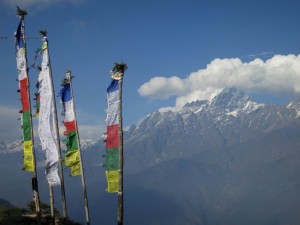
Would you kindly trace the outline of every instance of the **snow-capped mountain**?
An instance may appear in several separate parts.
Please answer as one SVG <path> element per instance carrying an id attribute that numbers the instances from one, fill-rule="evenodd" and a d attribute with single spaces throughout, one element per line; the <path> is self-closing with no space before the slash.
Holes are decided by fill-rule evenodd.
<path id="1" fill-rule="evenodd" d="M 164 112 L 155 112 L 147 116 L 141 123 L 136 126 L 132 126 L 125 134 L 125 148 L 129 148 L 128 157 L 130 162 L 128 168 L 129 171 L 136 172 L 134 168 L 141 168 L 139 166 L 150 167 L 160 162 L 199 154 L 210 149 L 225 148 L 253 140 L 276 130 L 299 123 L 300 107 L 300 100 L 296 100 L 287 105 L 281 105 L 259 104 L 250 99 L 248 95 L 234 88 L 223 89 L 222 92 L 209 101 L 199 101 L 186 104 L 181 110 Z M 131 162 L 131 158 L 136 162 Z"/>
<path id="2" fill-rule="evenodd" d="M 96 145 L 97 141 L 98 140 L 86 139 L 80 139 L 80 145 L 82 150 L 85 150 Z"/>
<path id="3" fill-rule="evenodd" d="M 237 116 L 241 114 L 248 114 L 257 109 L 264 106 L 264 105 L 260 104 L 256 104 L 258 103 L 252 101 L 249 96 L 246 95 L 242 92 L 234 88 L 226 88 L 218 95 L 214 98 L 212 100 L 208 106 L 209 107 L 212 114 L 219 115 L 221 114 Z"/>
<path id="4" fill-rule="evenodd" d="M 16 141 L 8 142 L 0 142 L 0 154 L 5 154 L 14 153 L 18 152 L 23 151 L 23 145 L 22 140 L 14 140 Z M 94 146 L 97 142 L 96 140 L 88 139 L 82 139 L 80 140 L 81 148 L 83 151 L 89 148 Z M 35 145 L 38 150 L 40 146 L 40 142 L 38 138 L 36 138 L 35 141 Z M 61 143 L 62 145 L 63 147 L 63 143 Z"/>
<path id="5" fill-rule="evenodd" d="M 157 224 L 201 224 L 206 225 L 233 224 L 253 224 L 260 225 L 289 223 L 294 224 L 300 223 L 300 217 L 297 211 L 300 207 L 300 178 L 300 100 L 296 99 L 289 104 L 283 105 L 258 104 L 241 91 L 233 88 L 225 90 L 209 101 L 200 101 L 189 103 L 179 111 L 157 112 L 151 113 L 139 124 L 130 128 L 126 134 L 124 145 L 125 159 L 125 171 L 130 174 L 132 186 L 152 190 L 151 197 L 147 199 L 147 205 L 164 205 L 156 211 L 177 211 L 165 221 Z M 156 195 L 159 200 L 163 197 L 172 200 L 172 205 L 166 206 L 164 201 L 154 200 Z M 150 224 L 155 222 L 155 213 L 151 215 L 143 214 L 142 218 L 147 217 Z"/>
<path id="6" fill-rule="evenodd" d="M 189 103 L 178 111 L 153 112 L 141 122 L 124 131 L 124 163 L 126 207 L 125 223 L 133 225 L 171 224 L 178 225 L 198 225 L 241 224 L 245 225 L 300 224 L 299 204 L 300 200 L 300 99 L 296 99 L 287 105 L 258 104 L 242 92 L 234 88 L 224 90 L 210 101 L 200 101 Z M 106 224 L 112 224 L 115 220 L 115 215 L 107 212 L 115 212 L 116 202 L 112 203 L 112 199 L 105 191 L 105 169 L 100 165 L 104 163 L 105 145 L 102 141 L 95 142 L 87 140 L 82 142 L 83 156 L 92 221 L 100 221 Z M 9 178 L 6 185 L 0 185 L 0 193 L 12 202 L 25 201 L 23 188 L 31 178 L 21 174 L 22 163 L 21 152 L 16 152 L 18 148 L 23 149 L 18 141 L 10 144 L 0 143 L 0 151 L 11 154 L 0 154 L 1 164 L 0 177 Z M 67 197 L 71 204 L 70 215 L 77 220 L 84 217 L 84 209 L 78 209 L 78 204 L 72 204 L 82 192 L 79 179 L 67 177 Z M 47 200 L 47 185 L 43 176 L 43 168 L 39 168 L 41 186 L 40 190 Z M 31 196 L 31 191 L 28 187 L 26 196 Z"/>
<path id="7" fill-rule="evenodd" d="M 15 141 L 7 143 L 5 142 L 0 142 L 0 154 L 6 154 L 18 152 L 22 150 L 23 146 L 23 144 L 21 140 L 15 140 Z"/>

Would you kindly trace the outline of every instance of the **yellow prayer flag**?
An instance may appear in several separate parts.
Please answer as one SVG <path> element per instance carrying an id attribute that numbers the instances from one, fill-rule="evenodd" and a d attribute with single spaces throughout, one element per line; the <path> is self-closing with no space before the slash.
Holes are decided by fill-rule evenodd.
<path id="1" fill-rule="evenodd" d="M 105 190 L 110 193 L 118 192 L 119 188 L 119 171 L 117 170 L 113 170 L 115 171 L 106 171 L 106 175 L 108 186 L 109 187 Z"/>
<path id="2" fill-rule="evenodd" d="M 32 141 L 30 140 L 28 141 L 24 141 L 24 169 L 25 171 L 34 172 L 34 163 L 33 148 Z"/>
<path id="3" fill-rule="evenodd" d="M 67 167 L 71 167 L 79 162 L 79 152 L 80 151 L 77 150 L 73 151 L 69 153 L 65 156 L 64 161 Z"/>
<path id="4" fill-rule="evenodd" d="M 81 175 L 81 171 L 80 162 L 78 161 L 77 163 L 71 166 L 71 176 L 76 176 Z"/>

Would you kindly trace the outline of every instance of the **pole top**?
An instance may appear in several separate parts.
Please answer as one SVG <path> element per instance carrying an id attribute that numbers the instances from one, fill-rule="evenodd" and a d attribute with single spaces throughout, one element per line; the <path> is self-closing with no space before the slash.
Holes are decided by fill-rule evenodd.
<path id="1" fill-rule="evenodd" d="M 25 10 L 21 10 L 19 6 L 17 6 L 17 15 L 22 19 L 24 19 L 24 16 L 28 14 Z"/>
<path id="2" fill-rule="evenodd" d="M 71 83 L 72 78 L 74 78 L 74 76 L 72 76 L 71 71 L 70 69 L 67 69 L 65 74 L 65 78 L 62 80 L 61 85 L 62 86 L 67 85 L 65 84 Z"/>
<path id="3" fill-rule="evenodd" d="M 71 71 L 70 69 L 67 69 L 66 73 L 65 76 L 66 74 L 66 79 L 70 79 L 69 80 L 72 78 Z"/>
<path id="4" fill-rule="evenodd" d="M 125 63 L 117 64 L 119 63 L 114 63 L 114 67 L 111 69 L 110 74 L 113 79 L 117 80 L 121 80 L 123 78 L 125 70 L 128 68 L 126 64 Z"/>
<path id="5" fill-rule="evenodd" d="M 40 30 L 39 32 L 42 36 L 46 37 L 47 35 L 47 30 Z"/>

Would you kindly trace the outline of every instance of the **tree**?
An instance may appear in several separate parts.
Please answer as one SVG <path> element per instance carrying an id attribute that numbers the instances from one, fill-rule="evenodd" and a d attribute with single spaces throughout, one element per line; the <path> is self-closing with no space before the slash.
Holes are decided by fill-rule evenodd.
<path id="1" fill-rule="evenodd" d="M 13 224 L 18 224 L 18 222 L 22 220 L 23 210 L 19 208 L 17 208 L 10 206 L 5 205 L 1 205 L 0 208 L 0 225 Z"/>
<path id="2" fill-rule="evenodd" d="M 35 209 L 35 205 L 34 201 L 32 201 L 27 204 L 27 208 L 22 208 L 14 207 L 10 205 L 0 205 L 0 225 L 34 225 L 36 224 Z M 41 202 L 40 204 L 41 214 L 41 225 L 47 225 L 52 224 L 53 220 L 51 216 L 51 209 L 49 205 Z M 59 213 L 56 209 L 54 209 L 55 213 L 55 224 L 58 225 L 63 225 L 63 219 Z M 69 225 L 80 225 L 82 224 L 76 222 L 69 219 L 67 219 L 66 224 Z"/>
<path id="3" fill-rule="evenodd" d="M 41 215 L 51 215 L 51 208 L 48 204 L 41 202 L 40 203 L 40 207 Z M 36 202 L 32 201 L 27 204 L 27 208 L 29 213 L 34 214 L 36 213 L 36 208 L 35 203 Z M 54 208 L 54 211 L 55 215 L 59 214 L 58 210 Z"/>

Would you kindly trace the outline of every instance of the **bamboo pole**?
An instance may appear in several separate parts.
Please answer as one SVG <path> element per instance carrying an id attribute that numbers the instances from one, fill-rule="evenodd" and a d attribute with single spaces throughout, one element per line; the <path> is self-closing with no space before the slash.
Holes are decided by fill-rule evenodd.
<path id="1" fill-rule="evenodd" d="M 56 143 L 58 151 L 59 160 L 60 166 L 59 173 L 61 181 L 61 195 L 62 201 L 63 215 L 64 223 L 68 222 L 67 221 L 67 208 L 64 183 L 63 167 L 61 153 L 61 147 L 59 133 L 56 104 L 54 88 L 53 81 L 52 70 L 51 66 L 49 50 L 49 46 L 48 41 L 46 35 L 47 35 L 47 31 L 40 31 L 40 32 L 44 37 L 44 41 L 48 42 L 47 43 L 47 47 L 46 50 L 48 54 L 49 73 L 51 82 L 52 96 L 53 96 L 52 101 L 52 102 L 54 109 L 54 122 L 56 134 Z"/>
<path id="2" fill-rule="evenodd" d="M 53 224 L 55 224 L 55 217 L 54 202 L 53 187 L 50 183 L 49 185 L 50 203 L 51 217 L 52 219 L 51 224 L 55 225 Z"/>
<path id="3" fill-rule="evenodd" d="M 113 79 L 119 80 L 118 85 L 119 93 L 118 98 L 119 102 L 118 109 L 119 107 L 118 116 L 118 122 L 119 128 L 118 132 L 119 144 L 119 178 L 118 185 L 119 183 L 118 192 L 118 225 L 123 225 L 124 206 L 123 189 L 123 167 L 124 162 L 123 151 L 123 128 L 122 107 L 122 90 L 123 78 L 125 70 L 128 68 L 126 64 L 118 64 L 116 63 L 111 71 L 111 75 Z"/>
<path id="4" fill-rule="evenodd" d="M 36 163 L 35 154 L 35 150 L 33 150 L 34 163 L 35 171 L 32 180 L 33 197 L 34 199 L 36 210 L 36 214 L 37 224 L 39 225 L 40 223 L 41 216 L 40 209 L 40 202 L 38 188 L 37 174 L 36 169 Z M 34 149 L 34 144 L 33 147 Z"/>
<path id="5" fill-rule="evenodd" d="M 32 117 L 31 102 L 30 104 L 29 102 L 30 108 L 30 118 L 31 130 L 32 146 L 33 156 L 34 166 L 34 170 L 32 180 L 33 199 L 34 199 L 36 210 L 36 214 L 37 224 L 39 225 L 40 223 L 40 201 L 38 187 L 37 173 L 36 166 L 36 158 L 34 144 L 34 138 L 32 124 Z M 22 10 L 17 6 L 17 14 L 20 18 L 22 23 L 22 26 L 25 27 L 25 22 L 24 18 L 26 14 L 27 16 L 27 12 Z M 27 52 L 25 51 L 25 57 L 26 65 L 25 65 L 27 69 L 26 73 L 28 81 L 28 85 L 30 84 L 30 80 L 28 74 L 27 56 Z M 23 42 L 24 41 L 25 48 L 26 50 L 26 42 L 25 33 L 25 29 L 23 30 L 24 38 Z M 29 85 L 27 91 L 29 101 L 30 102 L 30 98 Z"/>
<path id="6" fill-rule="evenodd" d="M 84 172 L 82 156 L 81 149 L 80 141 L 77 123 L 75 108 L 75 103 L 72 86 L 72 78 L 73 78 L 70 70 L 67 70 L 66 74 L 66 78 L 68 81 L 70 85 L 71 97 L 73 101 L 73 106 L 74 118 L 76 130 L 76 134 L 78 146 L 79 155 L 80 163 L 81 177 L 83 189 L 84 201 L 85 206 L 86 224 L 89 225 L 90 225 L 90 221 L 89 212 L 88 202 L 86 186 Z"/>
<path id="7" fill-rule="evenodd" d="M 123 76 L 119 81 L 119 118 L 118 116 L 119 122 L 119 139 L 120 143 L 119 150 L 119 182 L 118 201 L 118 225 L 123 225 L 123 214 L 124 210 L 123 203 L 123 133 L 122 114 L 122 84 Z"/>

